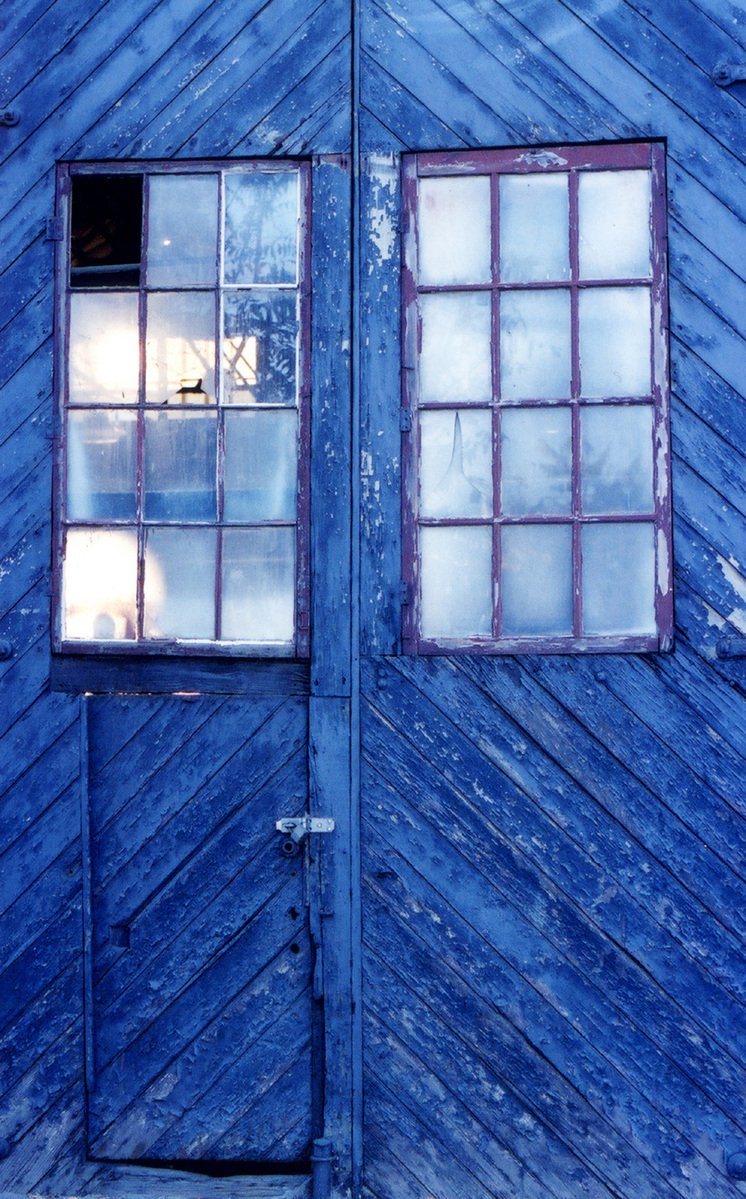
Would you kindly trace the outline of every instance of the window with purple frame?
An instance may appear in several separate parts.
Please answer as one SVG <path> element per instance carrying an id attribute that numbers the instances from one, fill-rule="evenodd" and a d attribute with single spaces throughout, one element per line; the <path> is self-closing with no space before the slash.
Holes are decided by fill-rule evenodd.
<path id="1" fill-rule="evenodd" d="M 77 165 L 60 170 L 60 207 L 67 231 L 59 264 L 58 337 L 65 354 L 59 373 L 62 419 L 57 511 L 57 648 L 76 651 L 215 652 L 299 656 L 308 652 L 307 473 L 308 409 L 308 172 L 305 163 L 274 163 Z"/>
<path id="2" fill-rule="evenodd" d="M 468 649 L 487 652 L 646 651 L 669 648 L 672 630 L 664 150 L 659 142 L 582 147 L 408 155 L 404 166 L 405 240 L 403 362 L 404 571 L 409 586 L 402 641 L 408 653 Z"/>

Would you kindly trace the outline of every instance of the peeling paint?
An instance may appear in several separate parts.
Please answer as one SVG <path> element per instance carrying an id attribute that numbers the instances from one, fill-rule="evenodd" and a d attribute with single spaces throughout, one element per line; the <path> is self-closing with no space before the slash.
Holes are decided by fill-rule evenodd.
<path id="1" fill-rule="evenodd" d="M 566 166 L 568 160 L 546 149 L 541 151 L 529 151 L 517 157 L 516 161 L 520 163 L 523 162 L 541 167 L 558 166 Z"/>

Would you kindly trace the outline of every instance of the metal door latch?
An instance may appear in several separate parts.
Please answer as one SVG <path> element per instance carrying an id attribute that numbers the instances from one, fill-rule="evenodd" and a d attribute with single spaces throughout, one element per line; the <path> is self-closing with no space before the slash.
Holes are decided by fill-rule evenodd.
<path id="1" fill-rule="evenodd" d="M 331 833 L 335 827 L 335 822 L 333 818 L 323 817 L 313 817 L 305 815 L 300 817 L 282 818 L 277 820 L 275 826 L 277 831 L 289 836 L 294 844 L 300 844 L 309 833 Z"/>

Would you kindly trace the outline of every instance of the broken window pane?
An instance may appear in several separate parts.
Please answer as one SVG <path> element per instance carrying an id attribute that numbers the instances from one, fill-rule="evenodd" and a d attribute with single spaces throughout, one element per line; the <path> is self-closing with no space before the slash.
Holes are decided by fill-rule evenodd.
<path id="1" fill-rule="evenodd" d="M 71 186 L 70 280 L 72 288 L 137 287 L 140 281 L 142 215 L 143 211 L 143 176 L 138 174 L 82 175 L 72 177 Z"/>

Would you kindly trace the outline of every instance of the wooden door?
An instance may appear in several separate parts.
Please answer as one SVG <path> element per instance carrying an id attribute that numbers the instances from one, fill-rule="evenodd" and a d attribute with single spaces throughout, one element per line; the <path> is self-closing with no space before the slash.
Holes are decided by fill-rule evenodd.
<path id="1" fill-rule="evenodd" d="M 87 704 L 90 912 L 89 1144 L 94 1157 L 159 1161 L 228 1160 L 234 1163 L 295 1163 L 308 1158 L 319 1115 L 313 1103 L 315 1006 L 312 991 L 315 955 L 309 920 L 308 846 L 297 846 L 275 829 L 277 819 L 307 811 L 307 701 L 301 698 L 131 697 L 93 697 Z"/>
<path id="2" fill-rule="evenodd" d="M 361 763 L 365 1195 L 382 1199 L 422 1196 L 545 1199 L 726 1199 L 743 1169 L 743 971 L 743 767 L 746 732 L 742 684 L 743 622 L 742 492 L 733 487 L 733 463 L 743 463 L 740 428 L 743 321 L 726 297 L 739 231 L 738 170 L 723 147 L 736 97 L 710 85 L 706 44 L 734 54 L 736 46 L 716 23 L 728 7 L 709 3 L 609 4 L 596 0 L 444 3 L 440 0 L 365 0 L 361 19 L 362 101 L 361 422 L 363 481 Z M 670 652 L 491 656 L 457 652 L 430 656 L 401 653 L 400 612 L 413 597 L 399 585 L 400 460 L 412 450 L 400 379 L 413 362 L 398 343 L 401 243 L 414 236 L 402 214 L 401 154 L 513 146 L 541 156 L 566 144 L 667 136 L 673 393 L 675 642 Z"/>

